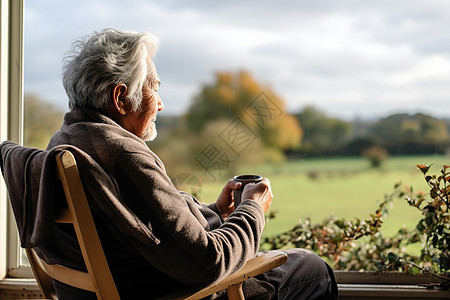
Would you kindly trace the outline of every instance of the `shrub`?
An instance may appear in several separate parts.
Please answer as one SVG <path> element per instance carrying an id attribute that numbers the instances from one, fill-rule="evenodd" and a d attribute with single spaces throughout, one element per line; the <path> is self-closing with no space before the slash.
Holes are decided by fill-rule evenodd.
<path id="1" fill-rule="evenodd" d="M 366 157 L 370 160 L 372 167 L 376 168 L 381 166 L 381 165 L 389 156 L 388 151 L 383 148 L 379 146 L 372 146 L 368 148 L 367 148 L 362 151 L 362 156 Z"/>
<path id="2" fill-rule="evenodd" d="M 385 197 L 385 200 L 379 203 L 377 210 L 365 220 L 356 219 L 351 221 L 331 216 L 325 219 L 320 223 L 312 224 L 309 219 L 299 220 L 297 224 L 290 230 L 281 234 L 264 238 L 261 244 L 263 250 L 279 249 L 297 247 L 309 249 L 315 252 L 330 262 L 334 269 L 349 270 L 360 269 L 373 270 L 375 267 L 370 266 L 372 260 L 379 260 L 379 256 L 384 256 L 369 249 L 364 250 L 358 241 L 365 236 L 374 239 L 371 245 L 376 246 L 373 242 L 382 239 L 379 229 L 382 224 L 382 217 L 386 215 L 388 205 L 392 202 L 394 197 L 398 192 L 397 185 L 394 193 Z M 366 252 L 373 257 L 362 257 L 362 252 Z M 380 251 L 381 247 L 374 247 L 375 251 Z M 366 241 L 362 244 L 368 244 Z"/>
<path id="3" fill-rule="evenodd" d="M 365 220 L 356 219 L 352 220 L 339 219 L 333 216 L 325 219 L 320 223 L 312 224 L 309 219 L 300 220 L 291 230 L 278 235 L 265 237 L 260 245 L 263 250 L 298 247 L 310 249 L 326 259 L 336 270 L 398 271 L 416 273 L 421 271 L 445 274 L 450 273 L 450 256 L 449 252 L 450 236 L 449 208 L 450 188 L 450 166 L 444 166 L 439 175 L 428 175 L 429 165 L 418 165 L 430 187 L 429 193 L 419 192 L 415 193 L 411 187 L 395 184 L 393 193 L 385 195 L 384 200 L 379 202 L 376 211 Z M 393 237 L 384 237 L 380 230 L 384 219 L 388 214 L 388 208 L 394 199 L 402 199 L 407 201 L 409 205 L 418 209 L 421 213 L 416 228 L 411 231 L 401 227 Z M 406 246 L 421 243 L 422 249 L 419 257 L 407 253 Z"/>
<path id="4" fill-rule="evenodd" d="M 411 192 L 406 195 L 406 199 L 410 205 L 415 207 L 421 211 L 423 216 L 418 223 L 416 228 L 418 232 L 425 236 L 425 246 L 422 251 L 421 256 L 421 260 L 431 260 L 436 261 L 441 272 L 450 271 L 450 222 L 449 204 L 450 192 L 450 166 L 444 165 L 439 175 L 428 175 L 429 165 L 418 165 L 424 176 L 426 181 L 430 188 L 430 192 L 428 195 L 431 201 L 426 202 L 424 193 L 419 193 L 415 194 Z"/>

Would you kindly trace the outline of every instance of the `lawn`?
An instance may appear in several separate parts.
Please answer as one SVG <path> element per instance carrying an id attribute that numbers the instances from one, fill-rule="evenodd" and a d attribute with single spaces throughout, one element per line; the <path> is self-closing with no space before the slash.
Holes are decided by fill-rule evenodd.
<path id="1" fill-rule="evenodd" d="M 332 214 L 340 218 L 352 219 L 356 217 L 364 219 L 374 212 L 377 206 L 377 201 L 382 200 L 384 195 L 392 192 L 395 183 L 400 182 L 406 185 L 413 186 L 414 190 L 428 191 L 422 175 L 415 166 L 418 163 L 432 164 L 431 173 L 438 173 L 441 166 L 450 160 L 449 156 L 410 156 L 408 157 L 390 157 L 380 169 L 372 169 L 366 159 L 357 158 L 306 159 L 275 165 L 266 165 L 241 167 L 238 173 L 256 173 L 270 178 L 274 194 L 274 198 L 271 210 L 277 212 L 277 217 L 266 224 L 265 233 L 269 235 L 279 233 L 289 229 L 300 219 L 309 218 L 314 222 L 318 222 Z M 421 215 L 417 209 L 411 207 L 403 200 L 396 200 L 388 217 L 385 221 L 382 228 L 385 235 L 391 235 L 404 225 L 412 229 Z M 222 181 L 202 185 L 201 201 L 209 202 L 214 201 L 226 179 Z"/>

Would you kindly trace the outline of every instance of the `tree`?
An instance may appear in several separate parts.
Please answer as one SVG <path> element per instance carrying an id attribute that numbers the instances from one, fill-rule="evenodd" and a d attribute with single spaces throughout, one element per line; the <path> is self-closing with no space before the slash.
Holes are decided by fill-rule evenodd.
<path id="1" fill-rule="evenodd" d="M 62 126 L 64 112 L 55 106 L 40 99 L 37 95 L 31 94 L 26 94 L 24 100 L 24 146 L 33 147 L 41 149 L 45 149 L 52 135 Z"/>
<path id="2" fill-rule="evenodd" d="M 417 114 L 413 115 L 405 114 L 395 114 L 380 120 L 371 127 L 369 131 L 369 135 L 377 138 L 381 141 L 384 148 L 388 149 L 390 153 L 414 154 L 429 153 L 444 153 L 449 142 L 449 136 L 448 129 L 444 121 L 432 117 L 424 114 Z"/>
<path id="3" fill-rule="evenodd" d="M 351 124 L 341 120 L 330 118 L 324 113 L 311 106 L 307 106 L 299 113 L 295 115 L 304 131 L 304 136 L 302 142 L 302 148 L 304 152 L 312 153 L 325 152 L 334 152 L 338 149 L 342 148 L 348 141 L 352 135 L 353 129 Z"/>
<path id="4" fill-rule="evenodd" d="M 389 156 L 388 152 L 383 148 L 378 146 L 371 146 L 371 147 L 364 149 L 361 153 L 363 157 L 367 157 L 369 160 L 373 168 L 377 168 L 381 166 L 382 164 Z"/>
<path id="5" fill-rule="evenodd" d="M 258 84 L 250 74 L 244 71 L 236 72 L 218 72 L 213 83 L 205 85 L 194 99 L 186 115 L 187 128 L 199 134 L 213 123 L 223 121 L 227 124 L 239 123 L 241 127 L 245 127 L 258 138 L 267 153 L 281 153 L 285 150 L 293 149 L 300 144 L 302 136 L 302 129 L 294 117 L 286 113 L 284 101 L 269 88 Z"/>

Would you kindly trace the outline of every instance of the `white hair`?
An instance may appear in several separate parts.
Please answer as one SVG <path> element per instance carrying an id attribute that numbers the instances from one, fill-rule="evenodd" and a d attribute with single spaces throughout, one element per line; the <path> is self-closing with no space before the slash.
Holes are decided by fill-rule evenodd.
<path id="1" fill-rule="evenodd" d="M 158 41 L 156 37 L 148 33 L 140 33 L 107 28 L 74 42 L 72 49 L 64 58 L 63 77 L 63 85 L 69 100 L 69 108 L 82 107 L 90 107 L 102 111 L 107 108 L 113 86 L 124 83 L 127 87 L 127 98 L 130 102 L 132 110 L 137 110 L 140 106 L 142 99 L 142 88 L 149 75 L 147 59 L 154 56 L 158 47 Z"/>

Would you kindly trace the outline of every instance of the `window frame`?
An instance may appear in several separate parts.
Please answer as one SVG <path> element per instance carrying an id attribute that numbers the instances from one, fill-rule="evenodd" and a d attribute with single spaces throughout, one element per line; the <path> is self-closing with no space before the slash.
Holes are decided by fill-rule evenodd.
<path id="1" fill-rule="evenodd" d="M 18 144 L 23 144 L 23 85 L 24 71 L 23 54 L 24 4 L 25 0 L 1 0 L 0 9 L 0 51 L 0 141 L 10 140 Z M 13 214 L 8 201 L 6 188 L 3 178 L 0 182 L 0 280 L 11 277 L 30 277 L 31 273 L 29 267 L 22 268 L 20 265 L 21 250 L 16 225 Z"/>

